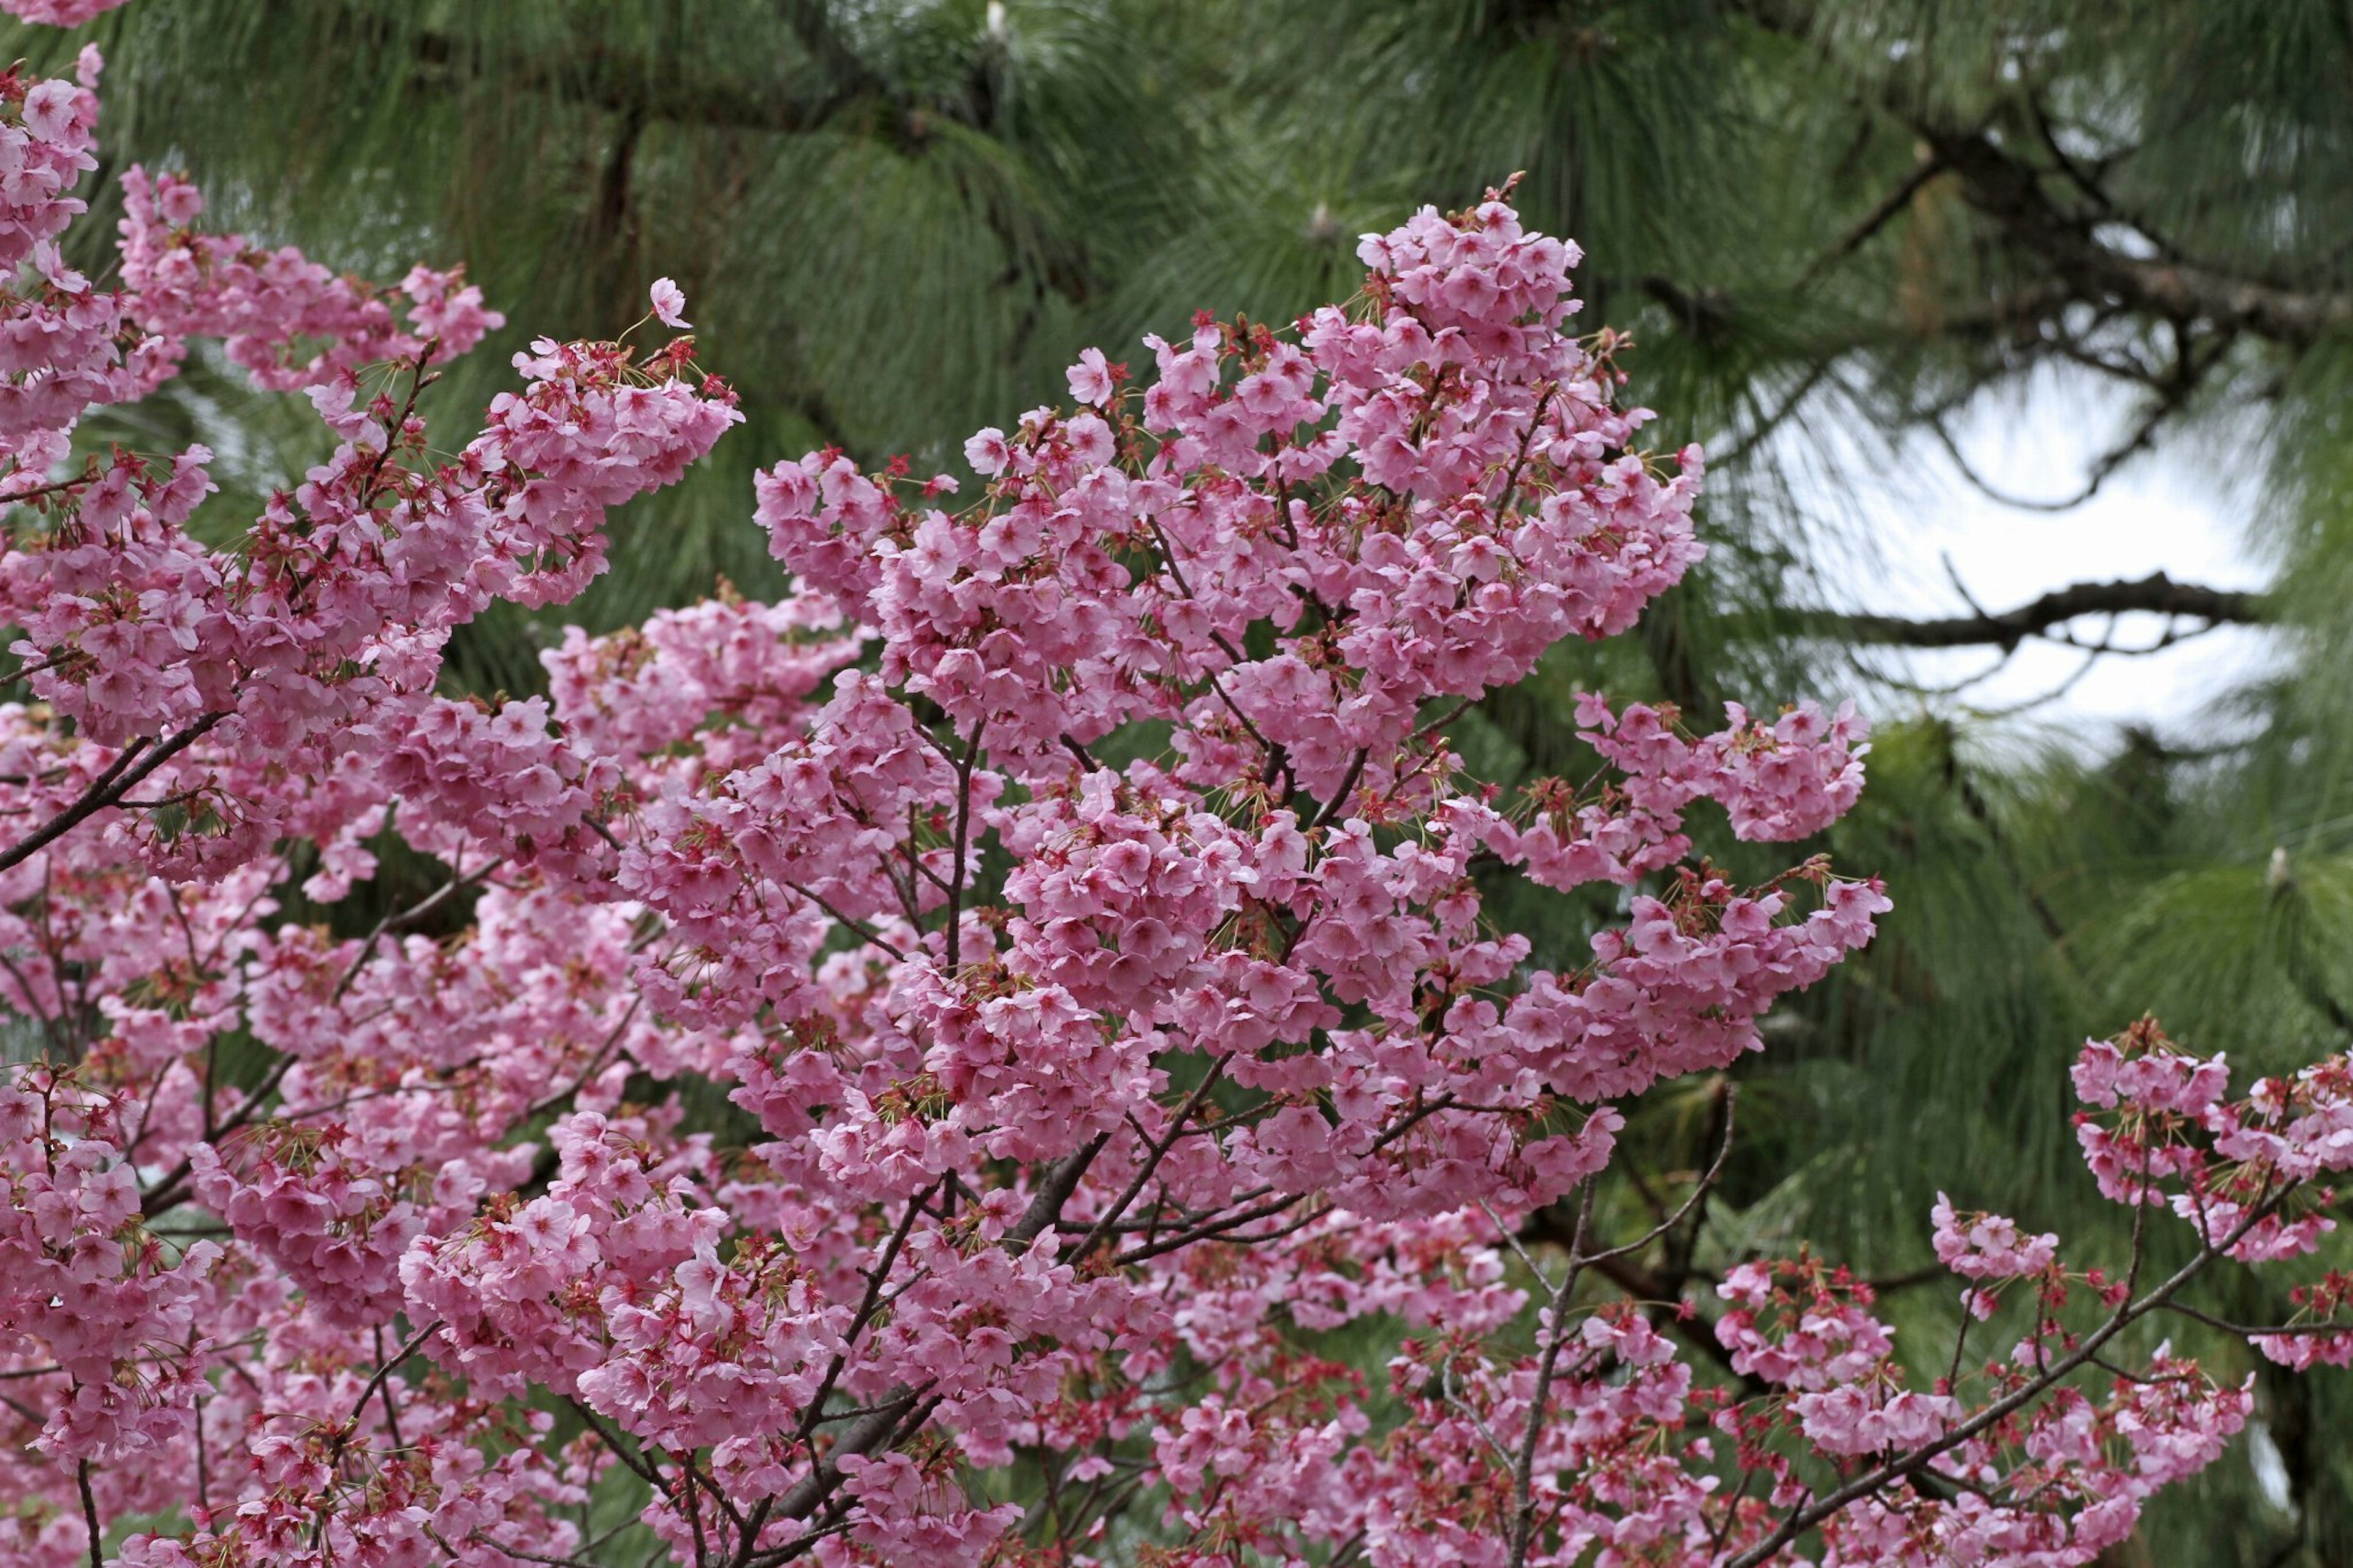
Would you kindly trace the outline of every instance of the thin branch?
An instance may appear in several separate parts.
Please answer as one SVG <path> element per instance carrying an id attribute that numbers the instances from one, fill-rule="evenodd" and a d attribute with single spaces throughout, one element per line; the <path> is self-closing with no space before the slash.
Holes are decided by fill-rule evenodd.
<path id="1" fill-rule="evenodd" d="M 1799 281 L 1801 288 L 1810 286 L 1840 261 L 1853 254 L 1909 205 L 1920 190 L 1945 169 L 1941 161 L 1933 152 L 1922 157 L 1904 179 L 1876 203 L 1832 247 L 1811 262 Z"/>
<path id="2" fill-rule="evenodd" d="M 1954 175 L 1958 195 L 2012 246 L 2048 270 L 2068 303 L 2114 304 L 2141 316 L 2176 322 L 2203 322 L 2222 333 L 2245 332 L 2294 351 L 2305 351 L 2353 321 L 2353 293 L 2328 288 L 2300 289 L 2168 255 L 2140 256 L 2102 240 L 2100 229 L 2116 222 L 2116 209 L 2087 172 L 2062 158 L 2062 175 L 2092 195 L 2089 203 L 2063 205 L 2051 189 L 2050 171 L 2020 152 L 2030 141 L 2004 139 L 1989 124 L 1960 126 L 1934 115 L 1911 90 L 1909 76 L 1891 74 L 1882 98 L 1885 110 L 1921 138 L 1933 160 Z M 1808 0 L 1739 0 L 1739 8 L 1767 30 L 1809 43 L 1823 35 L 1815 8 Z"/>
<path id="3" fill-rule="evenodd" d="M 931 1194 L 942 1184 L 934 1184 L 909 1199 L 904 1213 L 887 1241 L 881 1258 L 871 1270 L 862 1270 L 868 1285 L 851 1324 L 842 1335 L 843 1349 L 834 1353 L 817 1390 L 805 1407 L 795 1441 L 805 1441 L 826 1418 L 822 1411 L 849 1358 L 849 1348 L 882 1304 L 882 1293 L 891 1272 Z"/>
<path id="4" fill-rule="evenodd" d="M 855 1455 L 863 1456 L 888 1446 L 897 1437 L 903 1421 L 910 1432 L 920 1427 L 931 1412 L 919 1389 L 902 1385 L 884 1396 L 871 1413 L 855 1421 L 806 1475 L 776 1500 L 775 1515 L 787 1520 L 807 1521 L 841 1484 L 840 1459 Z M 1092 1163 L 1108 1142 L 1109 1134 L 1102 1132 L 1050 1168 L 1039 1183 L 1023 1215 L 1008 1227 L 999 1245 L 1008 1251 L 1022 1249 L 1054 1225 Z"/>
<path id="5" fill-rule="evenodd" d="M 206 1128 L 204 1142 L 208 1142 L 246 1124 L 276 1090 L 297 1059 L 290 1055 L 281 1056 L 260 1083 L 241 1100 L 236 1111 L 221 1124 Z M 142 1194 L 142 1215 L 151 1217 L 162 1214 L 178 1202 L 193 1173 L 192 1158 L 185 1155 L 158 1184 Z"/>
<path id="6" fill-rule="evenodd" d="M 115 805 L 164 763 L 183 752 L 228 716 L 225 711 L 205 714 L 171 738 L 151 746 L 143 739 L 134 742 L 70 804 L 47 824 L 0 854 L 0 871 L 23 862 L 94 815 Z"/>
<path id="7" fill-rule="evenodd" d="M 343 1457 L 358 1428 L 358 1423 L 369 1402 L 385 1383 L 395 1367 L 417 1351 L 429 1336 L 444 1326 L 438 1319 L 418 1331 L 392 1357 L 381 1363 L 353 1402 L 352 1412 L 335 1436 L 325 1462 L 326 1487 L 332 1488 Z M 331 1497 L 322 1489 L 311 1536 L 311 1544 L 315 1550 L 324 1533 L 331 1510 Z M 387 1395 L 387 1413 L 391 1408 Z"/>
<path id="8" fill-rule="evenodd" d="M 1494 506 L 1494 514 L 1499 520 L 1505 514 L 1514 496 L 1521 475 L 1535 437 L 1557 390 L 1556 384 L 1547 384 L 1531 413 L 1529 423 L 1508 470 Z"/>
<path id="9" fill-rule="evenodd" d="M 1310 837 L 1335 819 L 1345 807 L 1359 779 L 1368 758 L 1369 748 L 1358 748 L 1348 768 L 1328 801 L 1303 831 Z"/>
<path id="10" fill-rule="evenodd" d="M 1123 1252 L 1112 1260 L 1113 1267 L 1126 1267 L 1205 1241 L 1223 1237 L 1250 1223 L 1277 1215 L 1301 1202 L 1304 1194 L 1291 1194 L 1260 1203 L 1251 1207 L 1198 1224 L 1176 1234 Z M 1310 1223 L 1329 1211 L 1319 1209 L 1300 1223 Z M 1237 1239 L 1249 1243 L 1274 1238 L 1270 1235 Z M 1272 1234 L 1277 1237 L 1300 1227 L 1293 1225 Z"/>
<path id="11" fill-rule="evenodd" d="M 455 876 L 413 905 L 381 918 L 363 941 L 361 946 L 341 975 L 330 997 L 330 1004 L 340 1002 L 358 978 L 387 933 L 427 916 L 466 887 L 488 878 L 505 863 L 502 858 L 491 861 L 472 874 Z"/>
<path id="12" fill-rule="evenodd" d="M 1525 1568 L 1533 1539 L 1536 1505 L 1533 1481 L 1537 1447 L 1546 1423 L 1551 1388 L 1556 1375 L 1561 1350 L 1567 1340 L 1566 1324 L 1570 1299 L 1584 1265 L 1583 1251 L 1591 1221 L 1597 1183 L 1589 1176 L 1583 1183 L 1572 1243 L 1570 1266 L 1550 1297 L 1546 1342 L 1536 1370 L 1535 1384 L 1513 1474 L 1514 1509 L 1513 1534 L 1509 1560 L 1510 1568 Z"/>
<path id="13" fill-rule="evenodd" d="M 575 1396 L 566 1402 L 585 1424 L 625 1466 L 663 1495 L 669 1494 L 670 1483 L 658 1463 L 624 1438 L 621 1434 L 607 1426 L 596 1412 Z"/>
<path id="14" fill-rule="evenodd" d="M 77 1479 L 87 1528 L 89 1553 L 91 1568 L 103 1568 L 103 1532 L 91 1483 L 89 1459 L 85 1458 L 77 1463 Z"/>
<path id="15" fill-rule="evenodd" d="M 1114 1203 L 1103 1211 L 1070 1257 L 1082 1259 L 1103 1237 L 1113 1231 L 1134 1201 L 1144 1190 L 1170 1149 L 1180 1137 L 1185 1122 L 1198 1109 L 1222 1075 L 1233 1054 L 1229 1051 L 1214 1059 L 1202 1079 L 1170 1117 L 1165 1137 L 1147 1143 L 1147 1152 L 1131 1181 Z"/>
<path id="16" fill-rule="evenodd" d="M 2094 500 L 2106 482 L 2131 457 L 2152 447 L 2158 429 L 2179 409 L 2195 380 L 2179 384 L 2147 408 L 2126 437 L 2103 452 L 2087 468 L 2084 481 L 2073 493 L 2055 499 L 2025 498 L 2001 489 L 1981 475 L 1962 450 L 1941 416 L 1927 420 L 1927 428 L 1968 484 L 1992 501 L 2009 509 L 2049 514 L 2068 512 Z"/>
<path id="17" fill-rule="evenodd" d="M 2353 1331 L 2353 1320 L 2331 1320 L 2270 1326 L 2234 1323 L 2179 1302 L 2169 1301 L 2162 1304 L 2161 1310 L 2185 1317 L 2228 1334 L 2251 1339 L 2272 1337 L 2295 1337 L 2325 1333 Z"/>
<path id="18" fill-rule="evenodd" d="M 1584 1254 L 1580 1248 L 1572 1254 L 1574 1266 L 1582 1267 L 1629 1255 L 1638 1251 L 1674 1228 L 1702 1203 L 1719 1179 L 1735 1141 L 1734 1109 L 1736 1102 L 1737 1085 L 1726 1082 L 1723 1098 L 1724 1123 L 1719 1146 L 1711 1163 L 1683 1204 L 1637 1240 L 1599 1253 Z"/>
<path id="19" fill-rule="evenodd" d="M 1793 1509 L 1771 1535 L 1734 1557 L 1724 1568 L 1756 1568 L 1774 1558 L 1802 1533 L 1891 1484 L 1925 1468 L 1933 1459 L 1988 1430 L 2045 1394 L 2069 1374 L 2093 1362 L 2105 1345 L 2134 1322 L 2162 1307 L 2265 1218 L 2286 1194 L 2284 1190 L 2251 1207 L 2238 1226 L 2223 1237 L 2207 1241 L 2194 1257 L 2145 1295 L 2116 1310 L 2106 1321 L 2076 1342 L 2073 1352 L 2044 1367 L 2036 1376 L 1935 1438 L 1884 1462 L 1813 1502 Z"/>
<path id="20" fill-rule="evenodd" d="M 903 962 L 906 954 L 862 922 L 839 910 L 832 903 L 798 883 L 786 881 L 786 886 L 797 894 L 807 900 L 866 942 L 880 949 L 895 961 Z"/>
<path id="21" fill-rule="evenodd" d="M 945 964 L 952 971 L 959 966 L 961 918 L 967 875 L 966 866 L 972 801 L 972 779 L 987 722 L 985 718 L 976 722 L 964 753 L 956 765 L 957 802 L 953 847 L 952 883 L 948 889 L 944 946 Z"/>

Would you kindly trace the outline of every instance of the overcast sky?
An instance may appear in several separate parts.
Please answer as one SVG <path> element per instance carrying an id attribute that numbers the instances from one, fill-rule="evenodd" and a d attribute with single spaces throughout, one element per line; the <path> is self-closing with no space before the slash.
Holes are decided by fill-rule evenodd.
<path id="1" fill-rule="evenodd" d="M 2084 504 L 2059 514 L 2005 507 L 1973 487 L 1938 445 L 1925 437 L 1894 467 L 1852 453 L 1835 454 L 1812 484 L 1850 543 L 1831 547 L 1853 563 L 1831 581 L 1842 606 L 1927 616 L 1968 613 L 1954 575 L 1986 610 L 2005 611 L 2067 583 L 2138 578 L 2160 569 L 2177 580 L 2233 589 L 2263 587 L 2268 569 L 2245 524 L 2254 489 L 2224 473 L 2231 454 L 2177 439 L 2126 463 Z M 2201 707 L 2270 662 L 2270 635 L 2255 628 L 2224 627 L 2142 658 L 2102 657 L 2084 674 L 2084 654 L 2042 641 L 2029 642 L 1986 679 L 1947 701 L 2000 710 L 2058 691 L 2033 717 L 2107 739 L 2125 722 L 2148 723 L 2177 741 L 2197 737 Z M 2012 495 L 2057 500 L 2078 492 L 2097 457 L 2132 427 L 2132 405 L 2090 376 L 2043 375 L 2022 398 L 1982 405 L 1955 428 L 1957 443 L 1986 484 Z M 1906 655 L 1913 679 L 1945 687 L 1998 665 L 1993 649 Z M 2131 616 L 2119 625 L 2116 642 L 2147 647 L 2165 629 L 2158 616 Z M 2105 617 L 2077 622 L 2078 636 L 2095 642 L 2106 632 Z"/>

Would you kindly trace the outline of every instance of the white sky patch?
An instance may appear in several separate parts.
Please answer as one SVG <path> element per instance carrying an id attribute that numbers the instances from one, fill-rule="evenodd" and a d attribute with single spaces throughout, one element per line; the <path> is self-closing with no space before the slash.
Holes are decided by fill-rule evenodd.
<path id="1" fill-rule="evenodd" d="M 1926 617 L 2008 611 L 2068 584 L 2137 579 L 2160 570 L 2178 582 L 2239 590 L 2263 588 L 2272 572 L 2244 522 L 2259 497 L 2244 447 L 2160 430 L 2155 447 L 2126 461 L 2087 502 L 2057 514 L 2004 505 L 1978 489 L 1933 437 L 1913 437 L 1896 464 L 1860 448 L 1823 451 L 1823 422 L 1781 440 L 1815 444 L 1798 462 L 1800 504 L 1821 497 L 1829 560 L 1824 586 L 1838 608 Z M 2004 661 L 1992 647 L 1876 656 L 1874 664 L 1929 688 L 1946 688 L 1991 671 L 1953 694 L 1919 699 L 1941 708 L 2000 713 L 2031 703 L 2022 718 L 2107 741 L 2125 724 L 2144 724 L 2179 742 L 2209 736 L 2216 721 L 2208 705 L 2271 668 L 2277 653 L 2269 632 L 2226 626 L 2142 657 L 2097 657 L 2036 638 Z M 2090 374 L 2044 371 L 2016 397 L 1982 399 L 1952 426 L 1956 443 L 1985 485 L 2011 496 L 2055 501 L 2079 493 L 2094 463 L 2134 428 L 2135 405 L 2115 384 Z M 2146 648 L 2166 634 L 2163 616 L 2084 617 L 2070 628 L 2080 642 Z"/>

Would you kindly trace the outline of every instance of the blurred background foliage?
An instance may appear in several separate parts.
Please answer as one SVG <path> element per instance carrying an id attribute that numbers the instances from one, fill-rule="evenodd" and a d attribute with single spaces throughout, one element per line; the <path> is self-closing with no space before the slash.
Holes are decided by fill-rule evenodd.
<path id="1" fill-rule="evenodd" d="M 692 480 L 620 521 L 611 573 L 578 605 L 471 627 L 455 677 L 480 691 L 537 685 L 536 650 L 563 618 L 608 628 L 730 581 L 755 595 L 777 586 L 749 514 L 751 469 L 817 445 L 952 468 L 963 435 L 1055 396 L 1077 347 L 1178 331 L 1197 307 L 1280 321 L 1356 286 L 1355 239 L 1426 202 L 1461 206 L 1515 170 L 1528 219 L 1583 244 L 1586 320 L 1632 331 L 1636 395 L 1661 411 L 1660 444 L 1708 443 L 1710 561 L 1620 645 L 1567 649 L 1457 726 L 1473 768 L 1505 782 L 1584 767 L 1567 714 L 1580 686 L 1685 705 L 1860 694 L 1881 725 L 1866 802 L 1827 844 L 1843 870 L 1884 876 L 1899 906 L 1871 952 L 1772 1020 L 1772 1051 L 1743 1067 L 1739 1142 L 1701 1229 L 1647 1255 L 1617 1283 L 1653 1300 L 1697 1291 L 1738 1251 L 1809 1240 L 1895 1284 L 1906 1317 L 1950 1321 L 1950 1282 L 1915 1284 L 1935 1189 L 2089 1240 L 2118 1238 L 2074 1158 L 2064 1068 L 2079 1041 L 2153 1009 L 2182 1040 L 2271 1070 L 2346 1046 L 2353 1017 L 2353 11 L 2337 0 L 148 0 L 69 36 L 16 28 L 6 47 L 52 70 L 88 37 L 109 56 L 99 210 L 130 161 L 187 168 L 211 194 L 212 218 L 371 276 L 461 258 L 513 324 L 434 394 L 453 443 L 531 336 L 609 334 L 638 317 L 657 273 L 683 282 L 707 363 L 739 385 L 750 421 Z M 1915 621 L 1873 607 L 1814 453 L 1885 463 L 2052 365 L 2120 387 L 2132 416 L 2085 485 L 2149 450 L 2249 473 L 2246 532 L 2279 568 L 2263 595 L 2158 582 L 2088 584 L 2063 600 Z M 1880 680 L 1891 648 L 2016 646 L 2116 610 L 2273 626 L 2286 656 L 2261 684 L 2120 740 L 2055 733 Z M 2288 1568 L 2353 1562 L 2353 1464 L 2326 1435 L 2353 1429 L 2353 1379 L 2263 1377 L 2260 1437 L 2164 1510 L 2116 1562 Z M 318 453 L 316 428 L 202 364 L 165 397 L 92 423 L 93 438 L 219 447 L 230 515 Z M 1704 1167 L 1722 1123 L 1718 1084 L 1649 1098 L 1630 1140 L 1660 1184 Z M 1495 906 L 1567 963 L 1611 907 L 1510 901 Z M 1788 860 L 1715 844 L 1728 864 L 1766 875 Z M 78 265 L 104 268 L 106 226 L 89 225 Z M 2285 1309 L 2259 1296 L 2221 1305 L 2235 1318 Z"/>

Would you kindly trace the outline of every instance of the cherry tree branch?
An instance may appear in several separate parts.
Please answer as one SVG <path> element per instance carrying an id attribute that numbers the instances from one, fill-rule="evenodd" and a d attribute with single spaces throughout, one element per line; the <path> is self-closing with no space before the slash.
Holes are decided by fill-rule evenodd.
<path id="1" fill-rule="evenodd" d="M 326 1487 L 331 1488 L 343 1458 L 356 1433 L 362 1414 L 380 1387 L 386 1388 L 387 1422 L 389 1426 L 391 1408 L 387 1381 L 394 1369 L 416 1352 L 444 1325 L 438 1318 L 412 1335 L 393 1355 L 382 1362 L 362 1389 L 343 1426 L 338 1429 L 325 1461 Z M 332 1498 L 322 1489 L 311 1535 L 311 1545 L 315 1551 L 325 1531 L 332 1507 Z"/>
<path id="2" fill-rule="evenodd" d="M 1566 1326 L 1571 1296 L 1585 1266 L 1584 1245 L 1590 1227 L 1596 1186 L 1593 1177 L 1583 1181 L 1568 1268 L 1549 1298 L 1546 1340 L 1537 1366 L 1535 1387 L 1513 1470 L 1514 1514 L 1509 1568 L 1525 1568 L 1533 1538 L 1536 1510 L 1534 1485 L 1535 1458 L 1561 1352 L 1567 1341 Z"/>
<path id="3" fill-rule="evenodd" d="M 964 753 L 956 764 L 957 799 L 953 847 L 952 882 L 948 889 L 944 950 L 947 967 L 952 971 L 959 966 L 962 910 L 967 879 L 966 864 L 972 802 L 972 779 L 987 723 L 985 720 L 976 722 Z"/>
<path id="4" fill-rule="evenodd" d="M 852 1456 L 863 1456 L 887 1446 L 897 1437 L 903 1421 L 911 1433 L 928 1417 L 928 1409 L 917 1414 L 922 1391 L 902 1384 L 853 1423 L 804 1477 L 778 1499 L 773 1513 L 787 1520 L 807 1521 L 841 1485 L 840 1459 Z M 1053 1225 L 1096 1156 L 1108 1142 L 1108 1133 L 1099 1134 L 1048 1170 L 1023 1215 L 1009 1227 L 999 1244 L 1009 1250 L 1025 1247 Z"/>
<path id="5" fill-rule="evenodd" d="M 1083 1258 L 1113 1228 L 1158 1170 L 1166 1154 L 1181 1136 L 1185 1122 L 1191 1117 L 1220 1079 L 1233 1054 L 1229 1051 L 1215 1058 L 1200 1082 L 1169 1118 L 1166 1135 L 1147 1143 L 1146 1157 L 1139 1163 L 1137 1171 L 1118 1198 L 1105 1209 L 1083 1237 L 1072 1256 Z"/>
<path id="6" fill-rule="evenodd" d="M 89 1557 L 92 1568 L 104 1568 L 103 1532 L 91 1483 L 90 1461 L 85 1458 L 77 1462 L 76 1472 L 79 1498 L 84 1513 L 88 1540 Z"/>
<path id="7" fill-rule="evenodd" d="M 143 739 L 132 742 L 78 797 L 47 823 L 0 854 L 0 870 L 5 870 L 31 857 L 99 812 L 117 805 L 142 782 L 229 716 L 224 711 L 206 713 L 167 740 L 151 745 Z"/>
<path id="8" fill-rule="evenodd" d="M 1941 1436 L 1889 1460 L 1811 1503 L 1794 1509 L 1770 1536 L 1731 1559 L 1724 1568 L 1756 1568 L 1776 1557 L 1800 1534 L 1929 1465 L 1935 1458 L 1987 1430 L 2047 1394 L 2070 1374 L 2094 1361 L 2103 1348 L 2138 1320 L 2160 1309 L 2279 1207 L 2292 1186 L 2251 1207 L 2237 1226 L 2222 1237 L 2205 1239 L 2197 1254 L 2147 1294 L 2116 1309 L 2108 1319 L 2084 1337 L 2071 1352 L 2046 1365 L 2035 1376 Z"/>

